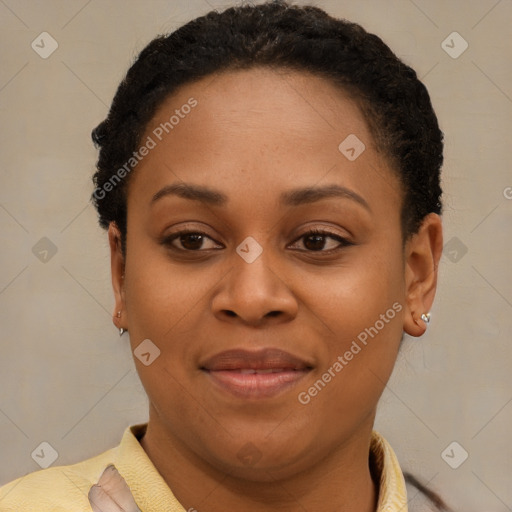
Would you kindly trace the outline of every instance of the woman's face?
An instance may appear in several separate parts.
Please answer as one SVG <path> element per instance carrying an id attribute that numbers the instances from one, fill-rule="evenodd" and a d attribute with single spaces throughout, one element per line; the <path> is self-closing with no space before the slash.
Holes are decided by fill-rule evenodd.
<path id="1" fill-rule="evenodd" d="M 436 281 L 431 274 L 428 293 L 417 285 L 429 271 L 415 252 L 427 254 L 434 238 L 427 235 L 403 249 L 400 225 L 401 187 L 386 158 L 378 152 L 363 118 L 354 102 L 326 80 L 298 72 L 280 72 L 257 68 L 211 76 L 185 86 L 160 107 L 141 140 L 149 149 L 132 174 L 128 192 L 128 231 L 125 262 L 115 242 L 116 229 L 110 228 L 117 309 L 121 309 L 123 326 L 128 328 L 137 368 L 151 404 L 150 425 L 164 433 L 169 441 L 217 467 L 265 479 L 266 470 L 281 476 L 310 467 L 352 440 L 369 438 L 378 399 L 392 371 L 403 331 L 420 336 L 425 327 L 413 321 L 429 309 Z"/>

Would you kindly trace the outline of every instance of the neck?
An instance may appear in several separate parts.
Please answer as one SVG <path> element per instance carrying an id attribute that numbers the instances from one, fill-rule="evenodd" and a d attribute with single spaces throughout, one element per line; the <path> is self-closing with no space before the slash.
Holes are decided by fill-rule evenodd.
<path id="1" fill-rule="evenodd" d="M 152 410 L 147 430 L 140 443 L 152 462 L 185 510 L 196 510 L 200 512 L 221 512 L 238 508 L 247 512 L 268 512 L 277 510 L 288 512 L 320 509 L 324 512 L 376 512 L 378 489 L 373 480 L 369 465 L 369 448 L 372 424 L 341 447 L 331 452 L 315 466 L 301 472 L 287 475 L 278 475 L 266 470 L 266 481 L 244 478 L 212 466 L 164 430 Z"/>

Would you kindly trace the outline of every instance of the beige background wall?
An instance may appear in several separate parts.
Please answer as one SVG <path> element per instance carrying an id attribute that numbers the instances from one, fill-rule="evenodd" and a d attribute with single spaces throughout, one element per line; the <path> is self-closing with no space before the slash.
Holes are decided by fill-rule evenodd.
<path id="1" fill-rule="evenodd" d="M 96 153 L 90 141 L 90 130 L 104 118 L 118 82 L 136 54 L 158 33 L 169 31 L 210 9 L 228 5 L 216 0 L 166 1 L 0 0 L 0 100 L 2 149 L 0 153 L 0 315 L 1 331 L 0 386 L 0 484 L 39 468 L 30 453 L 45 440 L 59 453 L 55 464 L 70 464 L 116 445 L 125 426 L 146 420 L 146 398 L 136 376 L 126 338 L 120 339 L 111 322 L 112 298 L 106 237 L 97 225 L 95 212 L 89 201 Z M 512 80 L 511 51 L 512 1 L 508 0 L 456 0 L 320 1 L 315 2 L 333 14 L 358 22 L 381 36 L 426 81 L 446 137 L 446 161 L 444 169 L 446 250 L 442 260 L 439 292 L 433 310 L 431 327 L 422 339 L 407 339 L 380 405 L 377 427 L 392 443 L 405 469 L 412 470 L 463 511 L 505 511 L 511 508 L 512 336 L 512 174 L 510 170 L 510 134 L 512 127 Z M 58 49 L 45 60 L 32 49 L 31 42 L 45 30 L 58 42 Z M 468 460 L 453 470 L 440 455 L 454 440 L 469 453 Z M 447 54 L 440 44 L 455 30 L 470 44 L 457 59 Z M 461 49 L 462 40 L 447 39 L 453 53 Z M 450 461 L 459 461 L 462 451 L 456 446 Z"/>

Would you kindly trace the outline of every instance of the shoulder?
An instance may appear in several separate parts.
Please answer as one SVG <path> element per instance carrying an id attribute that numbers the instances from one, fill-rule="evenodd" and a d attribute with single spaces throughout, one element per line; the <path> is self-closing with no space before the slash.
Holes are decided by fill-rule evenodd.
<path id="1" fill-rule="evenodd" d="M 94 457 L 72 465 L 51 467 L 28 474 L 0 487 L 0 512 L 90 512 L 91 508 L 88 498 L 88 493 L 91 486 L 97 482 L 104 468 L 115 460 L 116 447 Z"/>

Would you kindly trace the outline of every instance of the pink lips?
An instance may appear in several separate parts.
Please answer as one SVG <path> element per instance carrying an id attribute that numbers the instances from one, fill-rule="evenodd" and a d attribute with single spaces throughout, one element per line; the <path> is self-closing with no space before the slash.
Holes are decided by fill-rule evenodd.
<path id="1" fill-rule="evenodd" d="M 278 349 L 268 348 L 255 351 L 251 351 L 240 349 L 221 352 L 204 362 L 200 367 L 212 380 L 214 384 L 240 398 L 270 398 L 293 386 L 311 370 L 312 366 L 305 361 L 291 354 Z"/>

